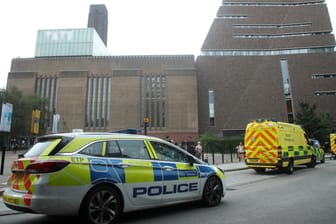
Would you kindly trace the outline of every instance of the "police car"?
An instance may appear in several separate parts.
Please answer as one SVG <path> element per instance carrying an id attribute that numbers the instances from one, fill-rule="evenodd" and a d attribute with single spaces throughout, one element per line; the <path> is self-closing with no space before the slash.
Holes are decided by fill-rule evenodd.
<path id="1" fill-rule="evenodd" d="M 77 215 L 86 223 L 115 223 L 122 213 L 142 209 L 190 201 L 201 201 L 208 206 L 218 205 L 225 194 L 225 183 L 226 177 L 223 171 L 200 160 L 177 146 L 161 139 L 149 136 L 109 133 L 84 133 L 67 133 L 48 135 L 37 138 L 37 143 L 20 158 L 15 161 L 12 166 L 12 173 L 3 196 L 3 201 L 7 207 L 18 211 L 51 215 Z"/>

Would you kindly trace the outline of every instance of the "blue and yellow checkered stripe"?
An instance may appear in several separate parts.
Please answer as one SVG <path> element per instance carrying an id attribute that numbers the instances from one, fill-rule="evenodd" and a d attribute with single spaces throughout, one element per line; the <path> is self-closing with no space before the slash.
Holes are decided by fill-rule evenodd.
<path id="1" fill-rule="evenodd" d="M 192 179 L 205 178 L 212 174 L 219 174 L 215 169 L 208 166 L 199 165 L 195 165 L 191 168 L 189 164 L 176 164 L 167 162 L 147 161 L 142 161 L 122 159 L 99 159 L 99 161 L 96 159 L 89 159 L 90 169 L 91 183 L 103 182 L 122 183 L 133 183 L 148 182 L 165 181 L 188 180 Z M 129 167 L 123 167 L 118 164 L 122 163 L 129 164 Z M 163 167 L 172 167 L 168 170 L 163 169 Z"/>
<path id="2" fill-rule="evenodd" d="M 311 156 L 312 154 L 312 150 L 307 147 L 301 146 L 296 147 L 296 148 L 293 146 L 288 146 L 287 149 L 285 148 L 282 149 L 283 156 L 284 158 L 293 157 L 300 157 Z"/>

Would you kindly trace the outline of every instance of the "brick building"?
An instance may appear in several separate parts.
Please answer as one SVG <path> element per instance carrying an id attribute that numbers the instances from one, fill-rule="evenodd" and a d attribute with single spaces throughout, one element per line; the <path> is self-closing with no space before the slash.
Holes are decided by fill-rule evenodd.
<path id="1" fill-rule="evenodd" d="M 33 93 L 49 99 L 51 112 L 60 115 L 59 132 L 81 129 L 88 131 L 111 131 L 126 128 L 144 128 L 143 118 L 149 117 L 148 133 L 164 138 L 168 136 L 178 141 L 196 139 L 200 134 L 209 133 L 223 135 L 242 132 L 250 119 L 264 117 L 293 122 L 300 101 L 316 104 L 319 112 L 327 112 L 336 118 L 336 64 L 335 41 L 326 3 L 321 0 L 275 0 L 271 1 L 223 0 L 201 48 L 201 55 L 196 57 L 191 55 L 113 56 L 108 55 L 105 42 L 98 38 L 97 29 L 100 36 L 107 37 L 107 28 L 103 25 L 107 20 L 107 16 L 99 17 L 101 22 L 93 23 L 87 30 L 58 30 L 40 31 L 41 36 L 37 40 L 35 57 L 13 59 L 11 69 L 8 75 L 7 87 L 14 86 L 26 93 Z M 70 38 L 76 36 L 88 45 L 79 45 Z M 89 12 L 95 12 L 92 5 Z M 50 132 L 52 124 L 50 117 Z"/>

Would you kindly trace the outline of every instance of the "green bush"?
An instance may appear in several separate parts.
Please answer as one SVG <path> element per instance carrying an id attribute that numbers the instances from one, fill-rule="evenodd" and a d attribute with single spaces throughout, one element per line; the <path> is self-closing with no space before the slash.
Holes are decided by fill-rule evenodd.
<path id="1" fill-rule="evenodd" d="M 205 134 L 200 137 L 199 142 L 200 140 L 203 147 L 203 152 L 206 153 L 227 153 L 236 152 L 236 151 L 235 147 L 240 144 L 239 143 L 244 141 L 244 137 L 242 136 L 241 136 L 221 137 L 208 134 Z"/>

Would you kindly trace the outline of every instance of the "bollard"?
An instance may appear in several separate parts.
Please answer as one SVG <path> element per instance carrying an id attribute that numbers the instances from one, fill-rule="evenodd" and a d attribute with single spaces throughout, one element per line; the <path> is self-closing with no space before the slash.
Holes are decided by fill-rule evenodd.
<path id="1" fill-rule="evenodd" d="M 1 163 L 0 174 L 3 175 L 4 168 L 5 156 L 6 147 L 4 146 L 1 147 L 2 149 Z"/>

